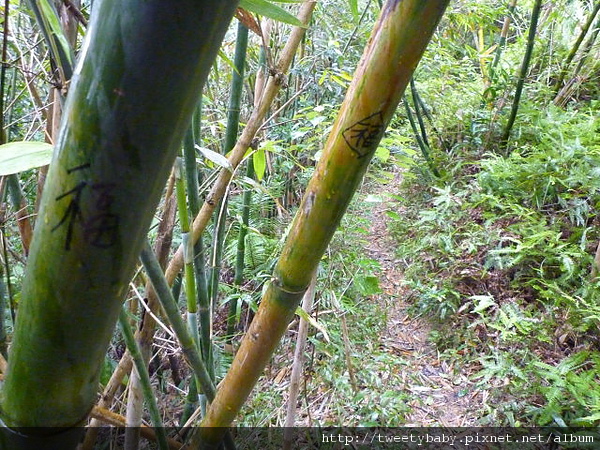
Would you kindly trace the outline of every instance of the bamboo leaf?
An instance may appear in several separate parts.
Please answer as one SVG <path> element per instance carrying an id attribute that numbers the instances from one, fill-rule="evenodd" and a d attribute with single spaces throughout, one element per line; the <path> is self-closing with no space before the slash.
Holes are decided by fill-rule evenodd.
<path id="1" fill-rule="evenodd" d="M 200 145 L 195 145 L 195 148 L 200 151 L 205 158 L 218 165 L 232 172 L 234 170 L 226 157 L 216 152 L 204 147 L 198 146 Z"/>
<path id="2" fill-rule="evenodd" d="M 272 19 L 281 22 L 296 26 L 304 27 L 304 25 L 295 17 L 282 8 L 266 0 L 241 0 L 239 6 L 242 8 L 255 13 Z"/>
<path id="3" fill-rule="evenodd" d="M 311 316 L 303 309 L 301 307 L 297 307 L 295 313 L 300 317 L 318 330 L 323 333 L 324 340 L 328 343 L 330 343 L 330 339 L 327 331 L 325 327 Z"/>
<path id="4" fill-rule="evenodd" d="M 53 147 L 49 144 L 41 142 L 18 141 L 0 145 L 0 176 L 5 176 L 40 167 L 49 164 L 53 153 Z"/>
<path id="5" fill-rule="evenodd" d="M 263 148 L 256 151 L 253 157 L 253 163 L 256 179 L 260 182 L 263 178 L 265 173 L 266 167 L 266 156 L 265 152 Z"/>
<path id="6" fill-rule="evenodd" d="M 63 82 L 71 78 L 73 67 L 73 52 L 65 36 L 59 21 L 57 12 L 52 4 L 47 0 L 30 0 L 29 3 L 35 15 L 43 35 L 50 50 L 53 59 L 60 69 L 65 78 Z"/>
<path id="7" fill-rule="evenodd" d="M 493 297 L 488 295 L 474 295 L 469 298 L 478 304 L 473 308 L 472 312 L 481 313 L 487 309 L 492 306 L 496 306 L 496 303 Z"/>

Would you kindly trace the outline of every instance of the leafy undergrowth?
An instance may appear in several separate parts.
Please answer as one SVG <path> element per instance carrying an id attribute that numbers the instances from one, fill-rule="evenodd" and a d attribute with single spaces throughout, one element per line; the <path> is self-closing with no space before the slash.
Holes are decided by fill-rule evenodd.
<path id="1" fill-rule="evenodd" d="M 551 109 L 538 114 L 522 130 L 515 147 L 508 157 L 484 152 L 474 138 L 454 148 L 459 150 L 439 157 L 437 163 L 448 170 L 441 179 L 433 183 L 415 170 L 407 175 L 399 193 L 403 200 L 398 208 L 390 213 L 399 258 L 404 261 L 405 282 L 414 299 L 414 314 L 425 314 L 438 319 L 431 337 L 444 357 L 471 369 L 470 378 L 478 387 L 491 393 L 486 409 L 478 420 L 481 425 L 600 425 L 600 337 L 597 329 L 600 316 L 599 281 L 591 275 L 600 230 L 597 212 L 600 201 L 600 145 L 597 138 L 600 124 L 597 111 L 565 111 Z"/>

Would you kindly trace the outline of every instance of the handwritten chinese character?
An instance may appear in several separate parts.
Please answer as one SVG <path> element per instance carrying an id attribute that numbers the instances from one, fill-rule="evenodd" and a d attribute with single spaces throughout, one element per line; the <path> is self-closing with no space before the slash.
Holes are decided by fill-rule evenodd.
<path id="1" fill-rule="evenodd" d="M 343 131 L 343 136 L 349 147 L 361 157 L 365 156 L 375 149 L 379 141 L 384 130 L 383 115 L 379 112 L 367 117 L 357 122 Z"/>
<path id="2" fill-rule="evenodd" d="M 112 193 L 117 186 L 113 183 L 102 183 L 90 184 L 86 181 L 80 181 L 75 187 L 60 195 L 55 198 L 57 202 L 69 198 L 69 203 L 61 219 L 52 229 L 53 232 L 66 223 L 67 227 L 65 242 L 65 249 L 70 250 L 76 224 L 81 224 L 85 241 L 94 246 L 101 248 L 108 248 L 116 243 L 119 224 L 119 217 L 111 212 L 111 207 L 115 199 Z M 86 218 L 83 213 L 81 204 L 83 192 L 88 192 L 92 195 L 93 205 Z M 68 175 L 78 171 L 89 168 L 91 164 L 84 164 L 67 170 Z"/>

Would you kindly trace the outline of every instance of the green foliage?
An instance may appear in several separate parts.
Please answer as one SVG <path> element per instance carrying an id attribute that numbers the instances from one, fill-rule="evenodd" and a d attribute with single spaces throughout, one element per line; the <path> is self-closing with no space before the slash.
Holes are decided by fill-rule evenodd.
<path id="1" fill-rule="evenodd" d="M 239 6 L 250 11 L 281 22 L 296 26 L 302 26 L 302 24 L 296 17 L 289 13 L 284 9 L 267 0 L 241 0 Z"/>
<path id="2" fill-rule="evenodd" d="M 0 145 L 0 176 L 5 176 L 36 168 L 49 164 L 52 157 L 53 147 L 49 144 L 38 142 L 29 142 L 24 141 L 20 142 L 13 142 Z"/>
<path id="3" fill-rule="evenodd" d="M 599 401 L 596 386 L 598 379 L 597 329 L 600 317 L 598 282 L 590 279 L 594 253 L 599 237 L 597 212 L 600 201 L 598 127 L 597 110 L 587 109 L 562 111 L 553 107 L 536 111 L 526 102 L 527 115 L 518 135 L 513 153 L 506 158 L 490 152 L 482 152 L 476 146 L 489 131 L 487 126 L 472 128 L 464 137 L 463 153 L 444 156 L 451 169 L 436 186 L 418 174 L 405 178 L 394 220 L 393 228 L 398 240 L 398 256 L 406 262 L 406 283 L 415 299 L 414 310 L 438 316 L 440 331 L 451 327 L 454 333 L 439 331 L 433 336 L 441 350 L 456 358 L 475 358 L 481 366 L 474 378 L 480 387 L 494 390 L 495 400 L 502 407 L 489 406 L 489 414 L 480 420 L 493 425 L 597 424 Z M 509 395 L 518 396 L 520 400 L 509 400 Z"/>
<path id="4" fill-rule="evenodd" d="M 557 73 L 592 2 L 574 1 L 547 2 L 521 109 L 512 137 L 510 158 L 498 155 L 496 142 L 514 91 L 514 78 L 523 55 L 532 1 L 519 2 L 513 15 L 508 43 L 493 74 L 489 70 L 509 0 L 470 1 L 454 1 L 414 78 L 422 99 L 433 164 L 443 173 L 439 181 L 430 177 L 402 110 L 394 118 L 375 154 L 371 182 L 390 183 L 391 168 L 403 170 L 403 184 L 392 196 L 398 207 L 387 211 L 397 242 L 398 259 L 404 263 L 405 282 L 416 313 L 438 321 L 431 337 L 444 357 L 457 360 L 478 388 L 491 392 L 481 424 L 538 425 L 563 424 L 597 426 L 600 422 L 598 383 L 600 303 L 598 296 L 600 282 L 589 278 L 599 234 L 600 172 L 598 58 L 589 58 L 567 111 L 548 105 Z M 265 124 L 253 161 L 257 180 L 250 180 L 237 171 L 231 187 L 222 270 L 219 306 L 233 298 L 240 332 L 246 309 L 255 311 L 285 233 L 328 134 L 378 10 L 377 1 L 325 0 L 320 5 L 275 110 L 275 116 Z M 360 198 L 353 203 L 319 269 L 316 310 L 307 354 L 306 397 L 317 424 L 403 425 L 411 401 L 408 392 L 398 388 L 414 369 L 406 362 L 381 349 L 376 337 L 383 333 L 387 310 L 373 299 L 380 294 L 378 263 L 364 254 L 371 222 L 363 217 L 367 206 Z M 48 52 L 67 74 L 73 58 L 50 1 L 31 1 L 45 39 L 41 39 L 25 6 L 11 12 L 6 101 L 7 133 L 10 140 L 44 140 L 42 112 L 56 75 L 53 64 L 42 62 Z M 203 184 L 199 191 L 206 192 L 221 167 L 232 169 L 220 152 L 224 131 L 227 92 L 232 70 L 232 43 L 226 41 L 205 90 L 202 132 L 196 147 Z M 241 425 L 279 424 L 287 382 L 273 383 L 275 371 L 240 419 Z M 9 208 L 5 225 L 13 303 L 18 303 L 24 266 L 16 221 Z M 231 283 L 240 223 L 241 192 L 252 189 L 253 203 L 245 249 L 244 284 L 238 288 Z M 241 7 L 286 24 L 297 23 L 291 13 L 297 1 L 243 0 Z M 51 148 L 46 145 L 36 163 L 19 147 L 18 158 L 27 164 L 12 167 L 0 156 L 0 175 L 28 170 L 49 161 Z M 37 176 L 32 171 L 18 175 L 32 212 L 37 201 Z M 244 86 L 253 86 L 260 60 L 256 40 L 249 47 Z M 268 43 L 270 59 L 274 61 L 290 27 L 276 23 Z M 351 360 L 356 365 L 357 391 L 353 388 L 348 371 L 341 314 L 348 320 Z M 114 354 L 103 362 L 101 381 L 106 384 L 116 363 Z M 242 122 L 250 116 L 253 92 L 249 92 L 241 107 Z M 377 202 L 389 195 L 378 190 L 366 202 Z M 216 365 L 223 373 L 230 363 L 226 354 Z M 180 229 L 175 227 L 174 245 L 181 243 Z M 219 347 L 219 310 L 214 323 Z M 272 367 L 284 371 L 284 362 L 276 359 Z M 91 3 L 83 1 L 83 12 L 86 17 Z"/>

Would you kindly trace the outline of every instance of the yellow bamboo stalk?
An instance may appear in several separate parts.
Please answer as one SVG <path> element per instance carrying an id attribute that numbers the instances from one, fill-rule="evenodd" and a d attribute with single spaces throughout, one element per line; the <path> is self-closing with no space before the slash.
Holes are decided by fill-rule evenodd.
<path id="1" fill-rule="evenodd" d="M 352 197 L 418 63 L 447 5 L 450 0 L 389 0 L 383 8 L 353 79 L 345 99 L 291 228 L 274 271 L 274 276 L 262 299 L 259 310 L 243 340 L 230 369 L 222 383 L 193 442 L 195 448 L 215 448 L 222 439 L 223 432 L 232 422 L 267 364 L 294 314 L 295 310 L 310 282 L 310 278 L 320 260 Z"/>

